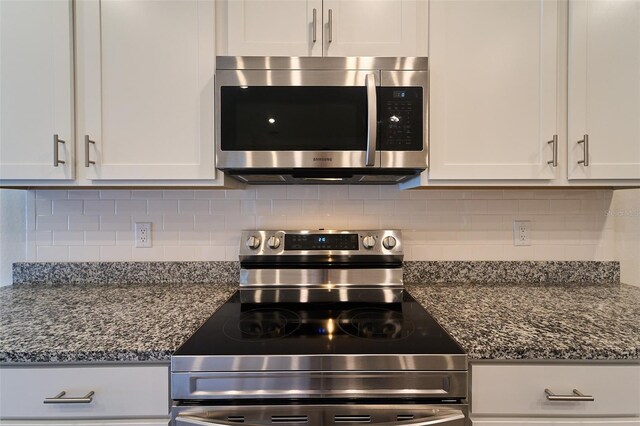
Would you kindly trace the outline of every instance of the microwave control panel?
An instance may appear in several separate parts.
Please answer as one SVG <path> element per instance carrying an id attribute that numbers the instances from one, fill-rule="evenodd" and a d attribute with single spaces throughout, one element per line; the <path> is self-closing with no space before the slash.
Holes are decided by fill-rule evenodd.
<path id="1" fill-rule="evenodd" d="M 423 87 L 380 87 L 378 94 L 379 102 L 380 132 L 379 145 L 378 149 L 385 151 L 423 151 L 423 126 L 424 122 Z"/>

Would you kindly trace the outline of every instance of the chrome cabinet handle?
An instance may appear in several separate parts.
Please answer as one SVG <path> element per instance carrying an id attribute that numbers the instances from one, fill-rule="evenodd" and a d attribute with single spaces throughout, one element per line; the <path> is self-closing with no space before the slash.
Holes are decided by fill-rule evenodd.
<path id="1" fill-rule="evenodd" d="M 571 395 L 557 395 L 550 391 L 547 387 L 544 391 L 546 395 L 546 399 L 550 401 L 595 401 L 594 397 L 591 395 L 585 395 L 576 389 L 573 389 Z"/>
<path id="2" fill-rule="evenodd" d="M 553 153 L 552 160 L 546 162 L 554 167 L 558 167 L 558 136 L 554 134 L 552 140 L 548 142 L 548 144 L 552 144 Z"/>
<path id="3" fill-rule="evenodd" d="M 332 43 L 333 15 L 332 9 L 329 9 L 328 12 L 328 43 Z"/>
<path id="4" fill-rule="evenodd" d="M 314 8 L 312 14 L 312 40 L 313 43 L 316 43 L 317 39 L 317 9 Z"/>
<path id="5" fill-rule="evenodd" d="M 90 160 L 90 154 L 89 149 L 90 151 L 90 145 L 93 144 L 95 145 L 95 141 L 91 141 L 89 137 L 89 135 L 85 135 L 85 167 L 91 167 L 89 166 L 95 164 L 95 161 Z"/>
<path id="6" fill-rule="evenodd" d="M 366 166 L 375 166 L 375 153 L 377 142 L 377 110 L 376 89 L 375 74 L 367 74 L 365 77 L 365 83 L 367 91 L 368 122 L 367 139 L 367 145 L 365 163 Z"/>
<path id="7" fill-rule="evenodd" d="M 581 144 L 583 144 L 583 160 L 581 160 L 576 163 L 581 164 L 582 164 L 586 167 L 589 166 L 589 135 L 585 134 L 582 140 L 581 140 L 576 143 Z"/>
<path id="8" fill-rule="evenodd" d="M 90 391 L 83 397 L 63 397 L 66 393 L 65 391 L 61 391 L 60 393 L 53 397 L 48 397 L 44 399 L 43 404 L 86 404 L 91 403 L 93 399 L 94 391 Z"/>
<path id="9" fill-rule="evenodd" d="M 58 168 L 59 164 L 65 164 L 65 161 L 59 159 L 59 144 L 65 144 L 65 141 L 60 139 L 59 138 L 58 134 L 54 134 L 53 137 L 53 166 Z"/>

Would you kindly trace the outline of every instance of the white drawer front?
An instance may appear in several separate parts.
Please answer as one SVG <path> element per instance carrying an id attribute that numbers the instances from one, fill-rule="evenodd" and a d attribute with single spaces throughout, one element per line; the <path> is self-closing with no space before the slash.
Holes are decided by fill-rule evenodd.
<path id="1" fill-rule="evenodd" d="M 640 416 L 640 365 L 570 365 L 528 364 L 524 365 L 510 364 L 472 364 L 471 387 L 471 410 L 474 415 L 485 415 L 518 416 L 522 415 L 561 416 Z M 578 402 L 550 401 L 546 399 L 545 387 L 556 394 L 571 394 L 573 389 L 594 397 L 594 402 Z"/>
<path id="2" fill-rule="evenodd" d="M 168 366 L 129 366 L 99 367 L 58 367 L 32 368 L 14 367 L 0 368 L 0 419 L 33 419 L 134 417 L 153 417 L 168 416 L 169 402 Z M 90 391 L 94 391 L 92 403 L 54 404 L 43 404 L 44 398 L 57 396 L 62 390 L 66 392 L 65 397 L 83 397 Z"/>

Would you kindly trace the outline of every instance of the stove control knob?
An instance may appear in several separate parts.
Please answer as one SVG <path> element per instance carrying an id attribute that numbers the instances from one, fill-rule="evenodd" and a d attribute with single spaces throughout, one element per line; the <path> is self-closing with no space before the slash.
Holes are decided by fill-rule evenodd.
<path id="1" fill-rule="evenodd" d="M 372 236 L 367 236 L 363 238 L 363 245 L 366 249 L 370 249 L 374 247 L 375 245 L 375 238 Z"/>
<path id="2" fill-rule="evenodd" d="M 261 242 L 259 238 L 254 236 L 250 236 L 246 241 L 246 245 L 248 249 L 254 250 L 259 248 Z"/>
<path id="3" fill-rule="evenodd" d="M 275 236 L 271 236 L 268 240 L 267 243 L 268 247 L 272 249 L 276 249 L 280 246 L 281 242 L 280 238 Z"/>
<path id="4" fill-rule="evenodd" d="M 396 246 L 397 242 L 395 237 L 392 236 L 388 236 L 383 239 L 383 244 L 384 248 L 389 250 L 394 248 Z"/>

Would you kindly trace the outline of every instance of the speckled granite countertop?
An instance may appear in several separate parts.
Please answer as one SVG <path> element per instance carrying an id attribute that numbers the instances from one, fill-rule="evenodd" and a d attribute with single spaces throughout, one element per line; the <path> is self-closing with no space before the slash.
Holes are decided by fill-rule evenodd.
<path id="1" fill-rule="evenodd" d="M 596 285 L 574 284 L 569 285 L 503 284 L 434 284 L 430 285 L 406 285 L 409 291 L 449 332 L 467 352 L 470 359 L 555 359 L 640 360 L 640 287 L 612 284 Z"/>
<path id="2" fill-rule="evenodd" d="M 169 361 L 171 353 L 189 337 L 237 288 L 237 284 L 29 284 L 0 288 L 0 363 L 9 362 L 158 361 Z"/>
<path id="3" fill-rule="evenodd" d="M 0 363 L 26 362 L 139 361 L 168 361 L 171 353 L 234 292 L 238 284 L 112 284 L 24 284 L 0 289 Z M 428 309 L 474 359 L 640 359 L 640 288 L 613 284 L 592 286 L 581 284 L 558 286 L 545 285 L 432 284 L 428 285 L 407 285 L 409 292 Z"/>

